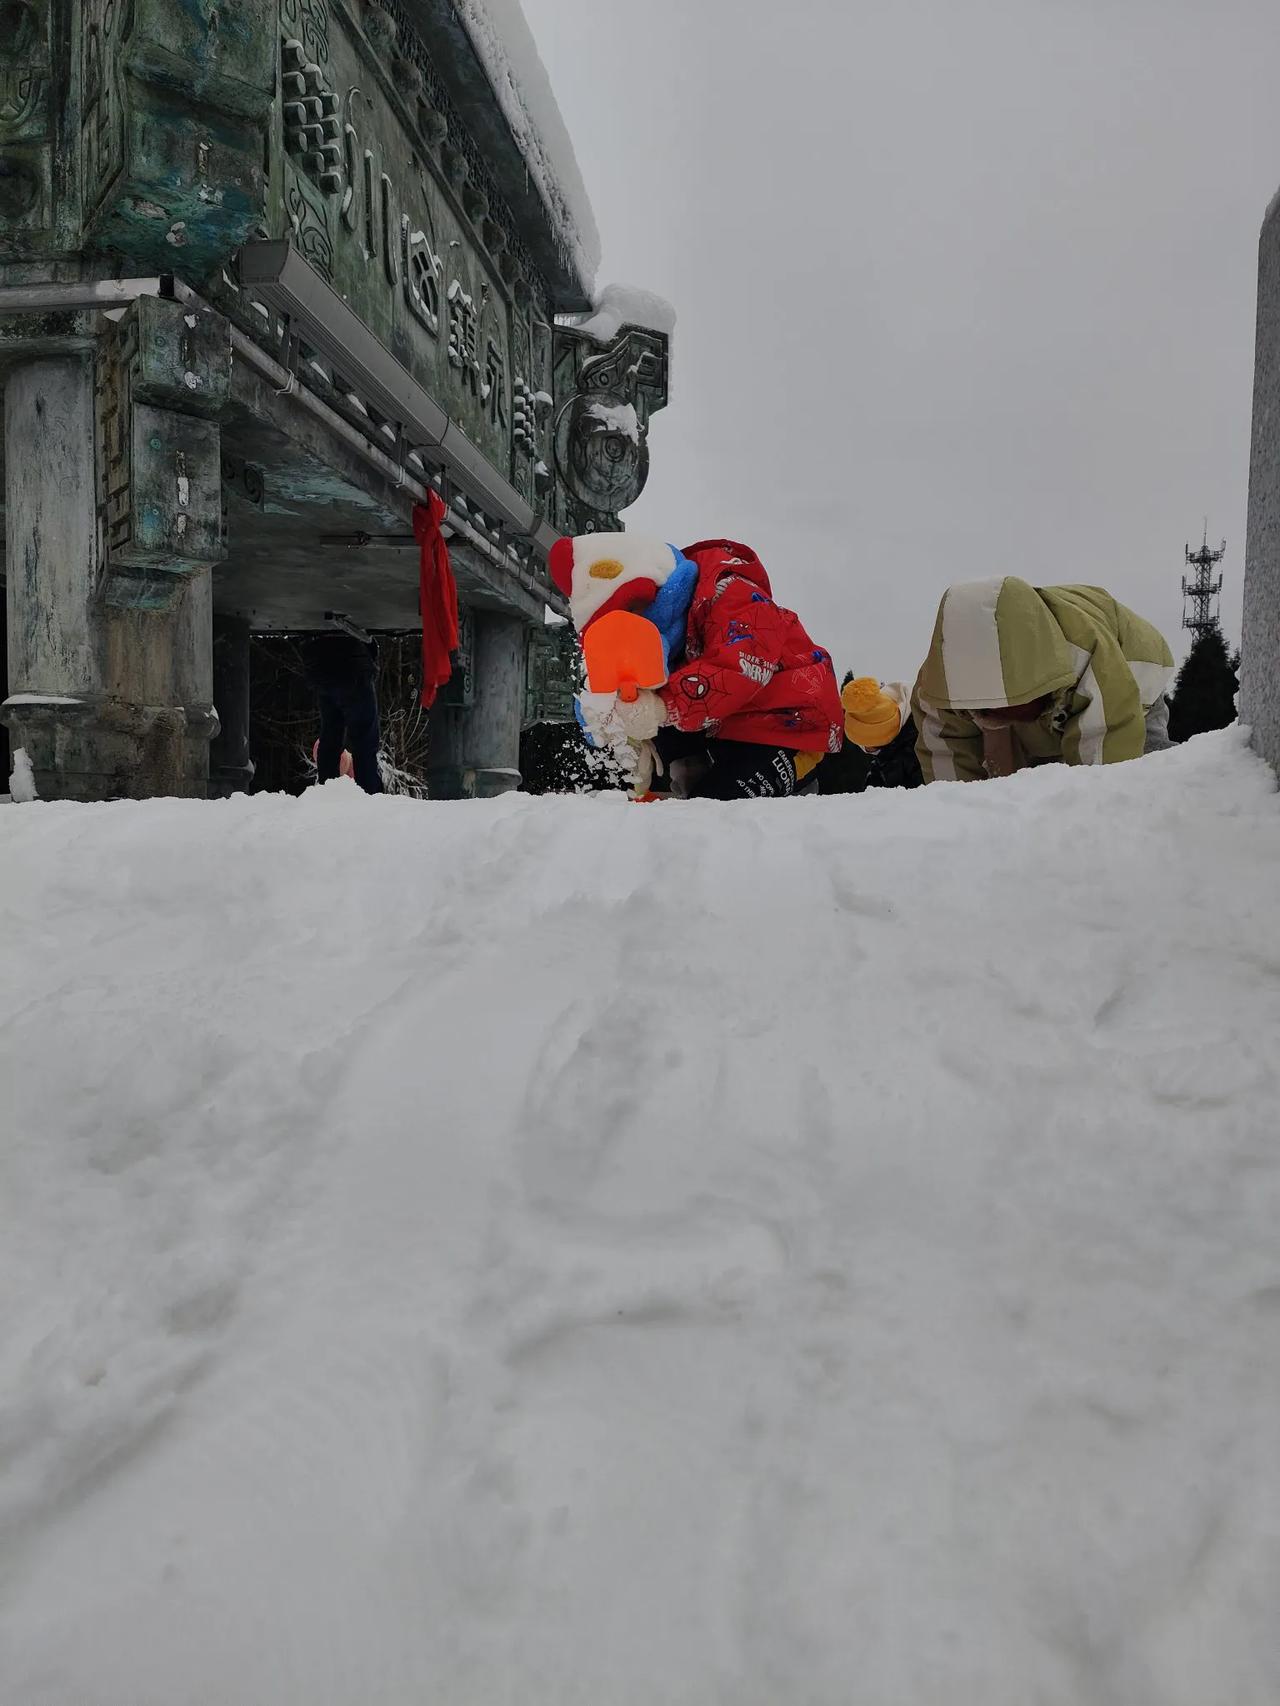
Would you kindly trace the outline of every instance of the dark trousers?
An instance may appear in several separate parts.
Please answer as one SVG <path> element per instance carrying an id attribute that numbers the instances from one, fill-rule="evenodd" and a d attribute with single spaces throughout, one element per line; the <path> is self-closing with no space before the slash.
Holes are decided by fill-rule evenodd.
<path id="1" fill-rule="evenodd" d="M 660 756 L 669 765 L 673 760 L 688 759 L 685 770 L 688 786 L 687 797 L 720 800 L 789 797 L 797 792 L 795 754 L 788 749 L 684 734 L 676 730 L 660 729 L 656 742 Z"/>
<path id="2" fill-rule="evenodd" d="M 712 765 L 705 781 L 698 786 L 695 797 L 722 800 L 789 797 L 796 792 L 797 779 L 794 755 L 790 750 L 731 741 L 714 741 L 707 746 Z"/>
<path id="3" fill-rule="evenodd" d="M 317 781 L 323 783 L 339 776 L 343 744 L 351 752 L 356 783 L 367 793 L 375 794 L 383 791 L 377 760 L 380 736 L 377 696 L 373 679 L 367 678 L 340 684 L 328 684 L 317 687 L 320 716 L 320 732 L 317 759 Z"/>

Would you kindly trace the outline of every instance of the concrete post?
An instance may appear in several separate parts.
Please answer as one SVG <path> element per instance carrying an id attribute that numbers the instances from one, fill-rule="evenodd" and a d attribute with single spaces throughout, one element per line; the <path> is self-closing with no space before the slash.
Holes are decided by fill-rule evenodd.
<path id="1" fill-rule="evenodd" d="M 1260 238 L 1255 373 L 1241 673 L 1240 718 L 1252 727 L 1254 745 L 1273 766 L 1280 770 L 1280 194 L 1276 196 L 1264 221 Z"/>
<path id="2" fill-rule="evenodd" d="M 432 714 L 432 761 L 428 787 L 435 798 L 492 798 L 520 787 L 519 752 L 525 690 L 526 625 L 523 620 L 477 611 L 475 621 L 473 704 L 459 711 L 442 706 Z"/>
<path id="3" fill-rule="evenodd" d="M 250 789 L 254 772 L 250 744 L 250 624 L 247 618 L 215 614 L 213 618 L 213 697 L 221 727 L 210 748 L 210 796 L 221 797 Z"/>
<path id="4" fill-rule="evenodd" d="M 87 800 L 164 794 L 203 796 L 207 790 L 208 742 L 218 726 L 212 707 L 211 586 L 207 572 L 192 575 L 166 610 L 123 608 L 108 603 L 103 593 L 97 520 L 93 357 L 82 353 L 43 355 L 9 371 L 4 389 L 7 534 L 8 695 L 0 712 L 9 728 L 11 748 L 27 752 L 39 797 Z"/>

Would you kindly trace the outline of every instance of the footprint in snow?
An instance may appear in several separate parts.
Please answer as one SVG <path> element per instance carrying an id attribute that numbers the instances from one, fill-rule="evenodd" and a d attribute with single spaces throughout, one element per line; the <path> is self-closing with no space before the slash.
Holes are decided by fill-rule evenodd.
<path id="1" fill-rule="evenodd" d="M 860 917 L 885 922 L 893 921 L 896 916 L 892 905 L 887 899 L 863 889 L 850 874 L 837 868 L 831 871 L 829 879 L 833 898 L 841 911 Z"/>

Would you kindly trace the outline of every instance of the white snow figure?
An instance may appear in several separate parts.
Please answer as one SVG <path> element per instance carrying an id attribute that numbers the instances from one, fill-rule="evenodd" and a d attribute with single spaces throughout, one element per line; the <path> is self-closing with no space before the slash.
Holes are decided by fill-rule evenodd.
<path id="1" fill-rule="evenodd" d="M 23 747 L 15 748 L 12 754 L 12 769 L 10 779 L 10 797 L 14 803 L 26 803 L 38 799 L 38 792 L 30 756 Z"/>

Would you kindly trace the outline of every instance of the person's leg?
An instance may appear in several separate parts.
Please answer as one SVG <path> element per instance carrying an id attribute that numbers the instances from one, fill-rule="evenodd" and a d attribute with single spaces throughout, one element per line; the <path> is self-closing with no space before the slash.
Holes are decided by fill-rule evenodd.
<path id="1" fill-rule="evenodd" d="M 710 763 L 705 751 L 672 760 L 668 768 L 668 791 L 673 798 L 684 799 L 700 797 L 704 791 L 704 785 L 710 773 Z"/>
<path id="2" fill-rule="evenodd" d="M 788 797 L 796 793 L 796 770 L 793 752 L 787 749 L 730 741 L 713 741 L 708 744 L 709 770 L 701 780 L 693 797 L 720 800 Z"/>
<path id="3" fill-rule="evenodd" d="M 374 794 L 384 791 L 377 761 L 380 735 L 378 706 L 375 685 L 369 680 L 354 684 L 345 695 L 345 718 L 348 749 L 351 753 L 356 783 L 367 793 Z"/>
<path id="4" fill-rule="evenodd" d="M 701 734 L 690 734 L 665 726 L 657 731 L 653 744 L 662 763 L 663 775 L 654 779 L 652 785 L 654 792 L 666 792 L 675 798 L 687 798 L 696 796 L 698 781 L 708 768 L 706 736 Z"/>
<path id="5" fill-rule="evenodd" d="M 317 782 L 321 784 L 338 777 L 343 745 L 344 711 L 340 698 L 330 691 L 322 689 L 317 692 L 320 721 L 320 731 L 317 755 Z"/>

